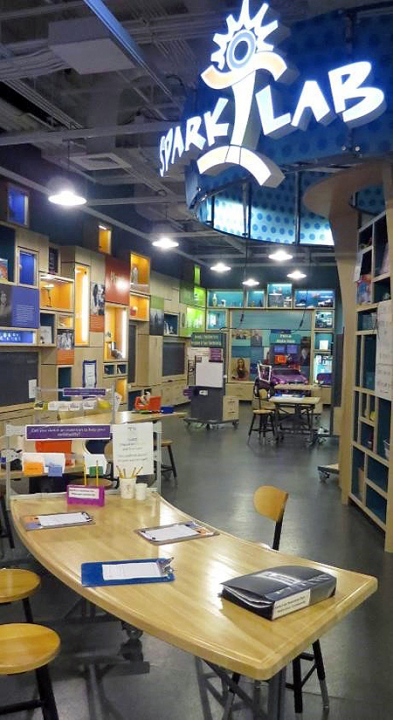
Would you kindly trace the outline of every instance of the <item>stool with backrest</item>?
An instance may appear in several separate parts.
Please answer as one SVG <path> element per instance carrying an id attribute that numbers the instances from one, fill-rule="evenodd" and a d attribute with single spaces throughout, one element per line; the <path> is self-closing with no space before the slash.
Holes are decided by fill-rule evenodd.
<path id="1" fill-rule="evenodd" d="M 313 653 L 303 653 L 293 660 L 292 664 L 293 676 L 293 683 L 287 683 L 287 687 L 294 692 L 295 715 L 301 716 L 303 712 L 303 704 L 302 689 L 304 685 L 316 670 L 320 685 L 324 710 L 329 708 L 329 702 L 324 665 L 321 648 L 319 639 L 313 645 Z M 286 505 L 288 497 L 288 493 L 280 489 L 270 486 L 261 486 L 254 494 L 254 506 L 259 514 L 272 520 L 275 522 L 275 529 L 272 549 L 277 551 L 279 548 L 283 519 Z M 309 661 L 313 664 L 304 677 L 302 677 L 301 666 L 301 660 Z"/>
<path id="2" fill-rule="evenodd" d="M 33 623 L 32 613 L 29 598 L 39 589 L 41 582 L 40 577 L 35 573 L 28 570 L 4 568 L 0 570 L 0 605 L 7 604 L 15 602 L 22 601 L 27 623 Z"/>
<path id="3" fill-rule="evenodd" d="M 263 388 L 258 390 L 256 395 L 258 403 L 258 407 L 252 409 L 253 415 L 248 434 L 249 439 L 253 431 L 258 433 L 259 438 L 263 434 L 264 439 L 269 431 L 273 434 L 274 439 L 276 439 L 275 407 L 275 405 L 269 401 L 269 394 L 267 390 Z M 259 422 L 258 427 L 254 428 L 254 423 L 259 417 Z"/>
<path id="4" fill-rule="evenodd" d="M 59 720 L 49 672 L 48 665 L 58 654 L 60 647 L 60 639 L 56 632 L 48 628 L 39 625 L 28 623 L 13 623 L 0 625 L 0 676 L 17 674 L 35 671 L 38 690 L 39 699 L 15 703 L 0 707 L 0 715 L 4 715 L 41 708 L 43 720 Z"/>

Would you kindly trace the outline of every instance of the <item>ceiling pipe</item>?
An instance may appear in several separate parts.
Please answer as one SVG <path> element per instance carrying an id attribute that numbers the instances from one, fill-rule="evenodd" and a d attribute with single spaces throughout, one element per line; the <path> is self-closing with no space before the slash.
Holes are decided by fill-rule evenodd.
<path id="1" fill-rule="evenodd" d="M 135 61 L 137 65 L 142 67 L 161 90 L 173 101 L 172 91 L 157 69 L 147 59 L 143 52 L 128 32 L 116 18 L 113 14 L 101 0 L 84 0 L 85 3 L 110 32 L 117 43 L 125 53 Z"/>
<path id="2" fill-rule="evenodd" d="M 0 136 L 0 146 L 10 146 L 26 144 L 33 144 L 43 142 L 60 142 L 83 138 L 85 139 L 92 138 L 105 137 L 115 135 L 134 135 L 161 132 L 167 130 L 173 126 L 173 122 L 165 121 L 157 121 L 148 123 L 129 123 L 122 125 L 101 126 L 93 128 L 80 128 L 68 130 L 60 130 L 36 131 L 29 133 L 6 133 Z"/>

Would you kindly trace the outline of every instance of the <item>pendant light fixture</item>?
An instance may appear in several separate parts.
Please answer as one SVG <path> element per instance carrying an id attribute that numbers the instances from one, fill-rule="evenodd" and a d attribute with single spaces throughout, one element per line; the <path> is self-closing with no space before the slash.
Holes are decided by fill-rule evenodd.
<path id="1" fill-rule="evenodd" d="M 55 181 L 56 189 L 48 196 L 48 200 L 52 203 L 67 208 L 71 208 L 81 206 L 86 204 L 86 198 L 82 195 L 78 194 L 73 184 L 68 180 L 62 180 L 59 182 Z M 67 168 L 68 176 L 70 173 L 70 142 L 68 142 L 67 157 Z"/>
<path id="2" fill-rule="evenodd" d="M 249 234 L 247 231 L 248 221 L 248 217 L 247 213 L 248 209 L 247 199 L 246 184 L 244 184 L 243 189 L 243 211 L 244 233 L 243 233 L 246 238 L 246 250 L 245 263 L 243 271 L 243 279 L 242 283 L 245 287 L 252 288 L 257 286 L 261 283 L 254 278 L 248 275 L 248 264 L 249 242 Z"/>
<path id="3" fill-rule="evenodd" d="M 228 272 L 231 270 L 231 267 L 223 262 L 219 261 L 214 265 L 210 267 L 211 270 L 215 272 L 220 274 Z"/>
<path id="4" fill-rule="evenodd" d="M 296 269 L 291 273 L 288 274 L 287 277 L 294 280 L 299 280 L 303 279 L 307 277 L 306 274 L 302 273 L 300 270 Z"/>
<path id="5" fill-rule="evenodd" d="M 273 253 L 268 255 L 269 259 L 279 262 L 283 262 L 287 260 L 291 260 L 294 256 L 282 249 L 279 249 Z"/>
<path id="6" fill-rule="evenodd" d="M 251 277 L 248 278 L 242 281 L 243 286 L 252 287 L 250 288 L 258 286 L 260 284 L 259 281 L 258 281 Z"/>
<path id="7" fill-rule="evenodd" d="M 179 243 L 171 238 L 166 236 L 163 236 L 158 239 L 154 241 L 153 241 L 152 245 L 164 251 L 170 250 L 179 246 Z"/>

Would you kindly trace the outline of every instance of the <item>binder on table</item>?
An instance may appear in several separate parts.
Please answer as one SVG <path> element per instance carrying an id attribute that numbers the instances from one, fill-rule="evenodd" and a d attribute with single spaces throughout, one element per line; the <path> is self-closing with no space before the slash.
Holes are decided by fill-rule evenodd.
<path id="1" fill-rule="evenodd" d="M 173 581 L 175 577 L 170 564 L 173 558 L 151 558 L 145 559 L 101 562 L 83 563 L 81 567 L 81 575 L 82 585 L 89 587 L 110 586 L 134 584 L 141 584 Z"/>
<path id="2" fill-rule="evenodd" d="M 304 566 L 280 566 L 238 577 L 223 583 L 222 597 L 267 619 L 272 620 L 309 606 L 329 598 L 335 594 L 336 586 L 336 578 L 329 574 L 316 569 Z"/>

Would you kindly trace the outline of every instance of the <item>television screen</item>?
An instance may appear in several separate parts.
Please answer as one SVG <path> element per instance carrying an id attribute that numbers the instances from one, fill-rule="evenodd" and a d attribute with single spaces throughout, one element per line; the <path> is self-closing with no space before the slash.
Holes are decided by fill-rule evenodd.
<path id="1" fill-rule="evenodd" d="M 284 345 L 274 345 L 274 353 L 277 354 L 285 354 L 286 350 L 286 346 Z"/>
<path id="2" fill-rule="evenodd" d="M 298 345 L 294 344 L 289 344 L 291 345 L 287 345 L 287 353 L 291 355 L 297 355 L 299 350 Z"/>

